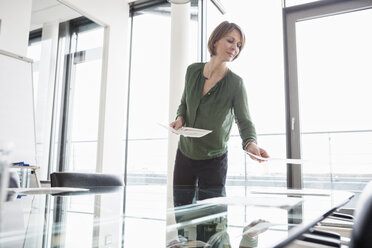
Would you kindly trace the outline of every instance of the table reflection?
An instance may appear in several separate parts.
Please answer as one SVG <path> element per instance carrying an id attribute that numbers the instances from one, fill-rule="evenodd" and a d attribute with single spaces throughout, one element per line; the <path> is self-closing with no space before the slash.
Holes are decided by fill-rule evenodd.
<path id="1" fill-rule="evenodd" d="M 177 230 L 178 237 L 167 245 L 170 248 L 185 247 L 206 247 L 217 248 L 221 247 L 226 248 L 232 247 L 230 240 L 230 236 L 228 232 L 228 204 L 203 204 L 199 205 L 196 203 L 206 199 L 226 196 L 226 190 L 225 186 L 215 187 L 179 186 L 173 186 L 174 209 L 172 209 L 170 214 L 174 214 L 176 223 L 173 227 Z M 252 248 L 257 247 L 258 241 L 258 234 L 265 232 L 268 228 L 256 228 L 263 225 L 268 222 L 262 219 L 258 219 L 253 221 L 244 227 L 239 244 L 239 248 Z M 168 230 L 172 228 L 171 226 L 168 226 Z"/>

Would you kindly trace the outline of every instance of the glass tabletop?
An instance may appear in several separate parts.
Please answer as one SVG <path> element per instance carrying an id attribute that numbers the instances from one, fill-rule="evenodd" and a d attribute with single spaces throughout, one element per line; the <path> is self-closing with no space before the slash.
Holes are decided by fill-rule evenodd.
<path id="1" fill-rule="evenodd" d="M 166 187 L 154 185 L 148 186 L 139 185 L 128 187 L 95 187 L 89 188 L 89 192 L 79 192 L 56 194 L 15 195 L 2 207 L 0 227 L 0 247 L 80 247 L 165 247 L 165 231 Z"/>
<path id="2" fill-rule="evenodd" d="M 353 196 L 351 192 L 322 190 L 293 190 L 273 188 L 247 188 L 243 191 L 240 187 L 198 188 L 174 187 L 173 194 L 174 207 L 167 210 L 167 247 L 237 247 L 241 248 L 252 247 L 283 247 L 338 208 L 348 202 Z"/>
<path id="3" fill-rule="evenodd" d="M 213 188 L 195 189 L 174 187 L 167 196 L 167 185 L 132 185 L 124 187 L 91 187 L 88 192 L 78 192 L 55 194 L 10 195 L 9 200 L 2 206 L 0 224 L 0 247 L 123 247 L 127 248 L 150 247 L 281 247 L 304 229 L 312 225 L 335 209 L 346 203 L 354 195 L 348 192 L 311 190 L 293 191 L 284 189 L 250 188 L 235 186 L 223 188 Z"/>

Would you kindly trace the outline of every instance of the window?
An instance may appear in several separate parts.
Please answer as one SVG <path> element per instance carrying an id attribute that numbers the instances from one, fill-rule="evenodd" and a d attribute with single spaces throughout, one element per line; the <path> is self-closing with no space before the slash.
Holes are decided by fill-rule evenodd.
<path id="1" fill-rule="evenodd" d="M 299 91 L 300 104 L 302 157 L 306 159 L 319 161 L 303 166 L 304 178 L 304 187 L 316 188 L 321 187 L 354 190 L 361 191 L 366 183 L 372 179 L 371 167 L 372 163 L 372 119 L 368 112 L 372 102 L 370 95 L 372 76 L 369 69 L 371 65 L 372 50 L 370 46 L 372 39 L 371 32 L 364 32 L 372 27 L 372 9 L 359 11 L 298 22 L 296 26 L 297 36 Z"/>
<path id="2" fill-rule="evenodd" d="M 69 147 L 68 151 L 69 155 L 68 166 L 66 164 L 66 169 L 70 171 L 91 172 L 96 172 L 96 162 L 99 108 L 102 64 L 101 59 L 102 55 L 103 35 L 103 27 L 94 27 L 96 28 L 76 32 L 76 51 L 74 55 L 71 77 L 70 108 L 69 115 L 69 137 L 67 140 Z"/>
<path id="3" fill-rule="evenodd" d="M 371 130 L 372 120 L 368 114 L 368 107 L 372 104 L 369 96 L 371 76 L 370 70 L 371 64 L 370 60 L 372 53 L 370 46 L 372 39 L 370 31 L 372 7 L 370 2 L 356 0 L 349 2 L 328 1 L 297 6 L 285 9 L 287 51 L 288 86 L 291 90 L 290 95 L 289 113 L 295 124 L 291 131 L 291 154 L 309 161 L 294 171 L 294 177 L 299 178 L 296 187 L 341 189 L 359 193 L 367 182 L 371 180 L 372 176 L 370 169 L 372 164 L 371 141 Z"/>
<path id="4" fill-rule="evenodd" d="M 102 61 L 102 52 L 104 28 L 92 22 L 84 17 L 80 17 L 60 25 L 59 56 L 57 79 L 57 87 L 55 96 L 54 121 L 54 132 L 59 134 L 54 137 L 54 146 L 52 158 L 52 167 L 51 171 L 65 171 L 96 172 L 96 162 L 99 106 L 100 96 Z"/>
<path id="5" fill-rule="evenodd" d="M 166 183 L 167 169 L 168 139 L 168 132 L 156 124 L 159 123 L 168 123 L 168 118 L 170 62 L 171 20 L 171 7 L 169 3 L 157 5 L 139 11 L 135 11 L 133 17 L 132 36 L 130 84 L 128 137 L 127 164 L 127 184 L 142 183 Z M 190 51 L 192 51 L 190 58 L 190 63 L 197 61 L 197 40 L 198 34 L 197 9 L 197 5 L 192 5 L 191 15 L 190 38 Z M 148 27 L 151 22 L 151 28 Z"/>

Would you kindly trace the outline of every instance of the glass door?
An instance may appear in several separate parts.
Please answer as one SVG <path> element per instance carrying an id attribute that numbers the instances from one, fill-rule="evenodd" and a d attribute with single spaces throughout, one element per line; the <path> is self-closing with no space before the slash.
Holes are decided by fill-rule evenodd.
<path id="1" fill-rule="evenodd" d="M 287 8 L 286 20 L 287 36 L 287 51 L 289 111 L 290 115 L 287 121 L 290 125 L 291 138 L 290 142 L 291 152 L 290 156 L 307 160 L 301 167 L 292 165 L 292 187 L 342 189 L 360 192 L 366 183 L 372 179 L 372 116 L 368 114 L 372 99 L 369 95 L 372 89 L 371 79 L 372 51 L 372 4 L 365 1 L 348 1 L 335 3 L 330 1 L 321 2 Z"/>

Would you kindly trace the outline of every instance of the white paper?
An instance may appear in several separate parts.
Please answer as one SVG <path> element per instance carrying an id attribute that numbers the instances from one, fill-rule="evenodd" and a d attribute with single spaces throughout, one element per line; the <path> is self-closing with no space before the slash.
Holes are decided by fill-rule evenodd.
<path id="1" fill-rule="evenodd" d="M 277 158 L 266 158 L 259 156 L 256 155 L 252 153 L 248 152 L 245 152 L 249 155 L 260 160 L 265 161 L 274 161 L 287 163 L 292 164 L 302 164 L 308 162 L 310 161 L 299 159 L 295 159 Z"/>
<path id="2" fill-rule="evenodd" d="M 30 169 L 34 170 L 39 169 L 41 168 L 37 166 L 27 165 L 29 166 L 14 165 L 10 165 L 9 169 L 10 168 L 19 169 Z"/>
<path id="3" fill-rule="evenodd" d="M 62 187 L 54 187 L 46 188 L 48 187 L 43 187 L 41 188 L 8 188 L 8 192 L 10 193 L 19 194 L 51 194 L 68 192 L 72 192 L 89 191 L 89 189 L 82 188 Z"/>
<path id="4" fill-rule="evenodd" d="M 187 127 L 183 127 L 177 130 L 170 127 L 166 125 L 158 123 L 158 125 L 159 125 L 167 129 L 173 133 L 187 137 L 191 137 L 198 138 L 202 137 L 212 132 L 212 130 L 199 129 L 195 128 Z"/>
<path id="5" fill-rule="evenodd" d="M 295 198 L 273 197 L 263 197 L 251 196 L 239 197 L 235 196 L 237 197 L 218 197 L 197 201 L 197 203 L 202 204 L 216 204 L 239 205 L 253 206 L 262 207 L 274 207 L 287 209 L 291 208 L 301 202 L 302 202 L 302 198 Z"/>
<path id="6" fill-rule="evenodd" d="M 260 221 L 256 224 L 252 226 L 248 226 L 250 227 L 246 229 L 245 228 L 243 233 L 237 236 L 237 237 L 251 234 L 253 236 L 255 236 L 267 230 L 268 228 L 276 226 L 297 226 L 298 224 L 280 223 L 272 223 L 268 221 L 264 220 L 258 220 Z"/>
<path id="7" fill-rule="evenodd" d="M 251 234 L 258 234 L 268 229 L 269 227 L 274 226 L 276 225 L 274 224 L 273 224 L 268 221 L 258 221 L 260 222 L 250 227 L 246 230 L 244 231 L 242 235 Z"/>

